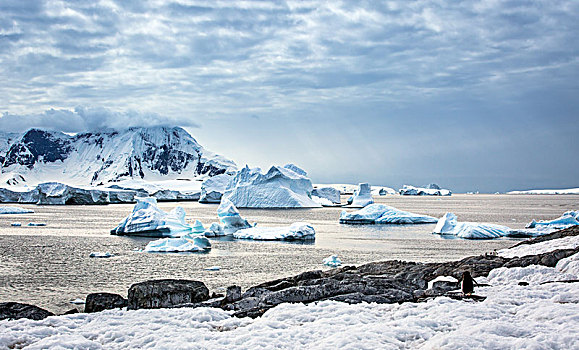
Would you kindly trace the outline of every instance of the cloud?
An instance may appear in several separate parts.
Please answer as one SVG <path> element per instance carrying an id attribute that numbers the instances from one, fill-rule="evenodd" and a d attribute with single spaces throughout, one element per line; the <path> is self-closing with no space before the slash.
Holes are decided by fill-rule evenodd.
<path id="1" fill-rule="evenodd" d="M 78 132 L 110 128 L 115 129 L 122 129 L 132 127 L 175 126 L 175 125 L 193 128 L 200 126 L 192 120 L 171 118 L 154 113 L 146 113 L 130 110 L 121 112 L 112 110 L 102 107 L 94 107 L 78 106 L 74 110 L 62 109 L 50 109 L 39 114 L 19 115 L 5 113 L 0 118 L 0 130 L 14 132 L 20 132 L 34 127 L 69 132 Z"/>

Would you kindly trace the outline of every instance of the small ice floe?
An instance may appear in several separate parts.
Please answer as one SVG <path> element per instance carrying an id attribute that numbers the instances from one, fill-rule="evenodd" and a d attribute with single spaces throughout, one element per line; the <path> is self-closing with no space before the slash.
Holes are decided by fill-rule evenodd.
<path id="1" fill-rule="evenodd" d="M 219 266 L 211 266 L 206 268 L 203 270 L 210 271 L 218 271 L 222 268 Z"/>
<path id="2" fill-rule="evenodd" d="M 343 211 L 340 216 L 340 223 L 345 224 L 411 224 L 434 223 L 438 222 L 436 218 L 424 215 L 416 214 L 404 211 L 382 204 L 370 204 L 364 208 L 350 213 Z"/>
<path id="3" fill-rule="evenodd" d="M 89 256 L 89 257 L 94 258 L 109 258 L 114 256 L 115 255 L 109 252 L 91 252 Z"/>
<path id="4" fill-rule="evenodd" d="M 265 240 L 286 240 L 290 241 L 299 240 L 315 240 L 315 230 L 311 224 L 303 222 L 296 222 L 289 226 L 285 227 L 258 227 L 256 226 L 249 228 L 239 230 L 232 234 L 234 238 L 242 239 Z"/>
<path id="5" fill-rule="evenodd" d="M 34 211 L 32 210 L 19 207 L 4 206 L 0 206 L 0 214 L 17 214 L 34 213 Z"/>
<path id="6" fill-rule="evenodd" d="M 75 299 L 69 302 L 72 304 L 78 305 L 85 304 L 85 300 L 78 298 L 76 299 Z"/>
<path id="7" fill-rule="evenodd" d="M 15 222 L 11 223 L 11 226 L 15 227 L 19 227 L 23 225 L 22 224 L 21 222 Z"/>
<path id="8" fill-rule="evenodd" d="M 339 260 L 338 255 L 333 255 L 329 257 L 328 257 L 323 260 L 323 264 L 332 267 L 337 267 L 342 265 L 342 263 L 340 259 Z"/>
<path id="9" fill-rule="evenodd" d="M 29 221 L 28 226 L 40 227 L 38 226 L 44 226 L 48 225 L 46 223 L 36 222 L 30 222 Z"/>
<path id="10" fill-rule="evenodd" d="M 187 234 L 179 238 L 164 238 L 152 241 L 148 243 L 144 250 L 146 252 L 201 252 L 211 250 L 211 243 L 205 236 L 199 235 L 193 235 Z"/>

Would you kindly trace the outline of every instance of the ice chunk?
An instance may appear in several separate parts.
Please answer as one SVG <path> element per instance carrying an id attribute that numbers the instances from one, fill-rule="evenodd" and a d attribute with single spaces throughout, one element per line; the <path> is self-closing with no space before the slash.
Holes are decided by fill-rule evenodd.
<path id="1" fill-rule="evenodd" d="M 137 198 L 137 202 L 132 211 L 115 229 L 111 230 L 111 234 L 122 235 L 130 235 L 156 237 L 177 237 L 187 233 L 192 232 L 192 227 L 185 222 L 185 210 L 181 207 L 177 207 L 168 213 L 160 209 L 155 198 L 147 197 L 145 198 Z"/>
<path id="2" fill-rule="evenodd" d="M 34 213 L 34 211 L 29 209 L 18 207 L 4 206 L 0 206 L 0 214 L 17 214 Z"/>
<path id="3" fill-rule="evenodd" d="M 416 187 L 409 185 L 404 185 L 402 189 L 398 190 L 401 195 L 423 195 L 444 196 L 449 196 L 453 193 L 447 189 L 441 189 L 438 185 L 434 184 L 429 184 L 426 188 Z"/>
<path id="4" fill-rule="evenodd" d="M 199 252 L 206 251 L 211 249 L 211 243 L 207 238 L 201 235 L 196 235 L 186 234 L 178 238 L 163 238 L 149 242 L 143 251 L 148 252 Z"/>
<path id="5" fill-rule="evenodd" d="M 328 266 L 335 267 L 341 266 L 342 262 L 341 261 L 338 257 L 338 255 L 333 255 L 329 257 L 323 259 L 323 264 Z"/>
<path id="6" fill-rule="evenodd" d="M 238 210 L 234 204 L 226 198 L 222 198 L 221 203 L 219 206 L 217 211 L 218 217 L 223 226 L 223 230 L 226 235 L 229 235 L 240 229 L 248 228 L 252 227 L 247 220 L 243 219 L 240 214 Z"/>
<path id="7" fill-rule="evenodd" d="M 203 270 L 210 271 L 218 271 L 220 270 L 220 266 L 211 266 L 206 268 Z"/>
<path id="8" fill-rule="evenodd" d="M 46 223 L 38 222 L 30 222 L 29 221 L 28 226 L 38 227 L 42 226 L 46 226 L 47 225 Z"/>
<path id="9" fill-rule="evenodd" d="M 115 255 L 109 252 L 93 252 L 91 253 L 90 253 L 89 257 L 94 258 L 109 258 L 114 256 Z"/>
<path id="10" fill-rule="evenodd" d="M 192 233 L 199 234 L 201 234 L 205 232 L 205 229 L 202 223 L 198 220 L 196 220 L 192 227 Z"/>
<path id="11" fill-rule="evenodd" d="M 579 225 L 579 211 L 567 211 L 560 217 L 552 220 L 536 221 L 534 220 L 525 227 L 527 228 L 536 229 L 545 228 L 552 229 L 552 231 L 559 230 L 572 226 Z"/>
<path id="12" fill-rule="evenodd" d="M 377 196 L 394 195 L 398 193 L 393 189 L 388 187 L 378 186 L 372 186 L 372 195 Z"/>
<path id="13" fill-rule="evenodd" d="M 367 183 L 360 183 L 357 190 L 354 192 L 353 196 L 348 199 L 349 204 L 354 207 L 364 207 L 368 205 L 373 203 L 373 200 L 371 190 L 371 186 Z"/>
<path id="14" fill-rule="evenodd" d="M 321 188 L 317 188 L 312 190 L 312 199 L 314 195 L 315 196 L 318 197 L 322 199 L 326 199 L 330 204 L 340 204 L 341 202 L 340 196 L 341 194 L 339 190 L 335 188 L 329 187 L 323 187 Z"/>
<path id="15" fill-rule="evenodd" d="M 76 305 L 78 305 L 85 304 L 85 300 L 78 298 L 76 299 L 75 299 L 69 302 Z"/>
<path id="16" fill-rule="evenodd" d="M 427 289 L 431 289 L 433 288 L 435 283 L 438 282 L 445 282 L 458 283 L 459 281 L 455 278 L 451 276 L 437 276 L 436 278 L 428 282 L 428 284 Z"/>
<path id="17" fill-rule="evenodd" d="M 11 223 L 11 226 L 15 227 L 19 227 L 23 225 L 22 224 L 21 222 L 15 222 Z"/>
<path id="18" fill-rule="evenodd" d="M 211 177 L 204 181 L 201 187 L 201 193 L 199 201 L 201 203 L 219 203 L 232 177 L 231 175 L 226 174 L 222 174 Z"/>
<path id="19" fill-rule="evenodd" d="M 311 194 L 313 187 L 310 179 L 306 177 L 305 172 L 293 165 L 289 165 L 285 167 L 272 166 L 266 174 L 262 174 L 259 168 L 251 169 L 247 166 L 236 173 L 229 183 L 223 197 L 234 203 L 236 207 L 243 208 L 287 208 L 310 207 L 320 207 L 320 205 L 311 199 Z"/>
<path id="20" fill-rule="evenodd" d="M 343 210 L 340 216 L 340 223 L 347 224 L 412 224 L 433 223 L 438 222 L 436 218 L 424 215 L 416 214 L 404 211 L 382 204 L 370 204 L 364 208 L 350 213 Z"/>
<path id="21" fill-rule="evenodd" d="M 451 213 L 447 213 L 439 219 L 433 233 L 443 235 L 453 235 L 461 238 L 474 239 L 487 239 L 508 236 L 511 231 L 511 228 L 505 226 L 492 224 L 484 224 L 472 222 L 458 222 L 455 214 Z"/>
<path id="22" fill-rule="evenodd" d="M 242 239 L 267 240 L 315 240 L 315 230 L 311 224 L 303 222 L 296 222 L 289 226 L 285 227 L 257 227 L 257 226 L 236 231 L 233 235 L 235 238 Z"/>
<path id="23" fill-rule="evenodd" d="M 224 236 L 225 232 L 223 226 L 218 223 L 213 222 L 208 229 L 206 229 L 204 233 L 206 237 L 213 237 Z"/>

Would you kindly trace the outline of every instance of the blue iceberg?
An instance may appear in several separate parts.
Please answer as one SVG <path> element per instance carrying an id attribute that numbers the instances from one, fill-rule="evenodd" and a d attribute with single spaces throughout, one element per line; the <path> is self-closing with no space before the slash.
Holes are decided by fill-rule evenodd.
<path id="1" fill-rule="evenodd" d="M 424 215 L 416 214 L 404 211 L 382 204 L 370 204 L 362 209 L 349 213 L 343 210 L 340 216 L 340 223 L 345 224 L 413 224 L 436 223 L 437 219 L 433 217 Z"/>
<path id="2" fill-rule="evenodd" d="M 299 240 L 315 240 L 315 230 L 311 224 L 303 222 L 296 222 L 289 226 L 285 227 L 258 227 L 256 226 L 239 230 L 232 234 L 234 238 L 242 239 L 265 240 L 286 240 L 290 241 Z"/>
<path id="3" fill-rule="evenodd" d="M 198 235 L 186 234 L 178 238 L 163 238 L 149 242 L 143 251 L 147 252 L 203 252 L 211 249 L 211 243 L 204 235 Z"/>

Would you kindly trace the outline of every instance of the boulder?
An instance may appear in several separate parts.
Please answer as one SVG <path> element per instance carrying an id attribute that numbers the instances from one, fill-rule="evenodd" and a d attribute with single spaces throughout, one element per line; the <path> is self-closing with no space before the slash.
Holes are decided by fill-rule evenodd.
<path id="1" fill-rule="evenodd" d="M 127 306 L 127 301 L 128 300 L 117 294 L 102 292 L 104 293 L 94 293 L 90 294 L 86 297 L 85 308 L 85 313 L 99 312 L 105 310 L 118 308 L 122 308 Z"/>
<path id="2" fill-rule="evenodd" d="M 163 308 L 170 308 L 185 304 L 199 303 L 209 299 L 209 291 L 203 282 L 190 280 L 186 280 L 165 279 L 163 280 L 152 280 L 134 284 L 129 288 L 128 295 L 128 310 Z"/>
<path id="3" fill-rule="evenodd" d="M 13 302 L 2 302 L 0 305 L 0 320 L 11 319 L 18 319 L 25 318 L 35 320 L 41 320 L 45 318 L 50 316 L 54 316 L 54 314 L 46 310 L 36 306 L 28 304 Z"/>

